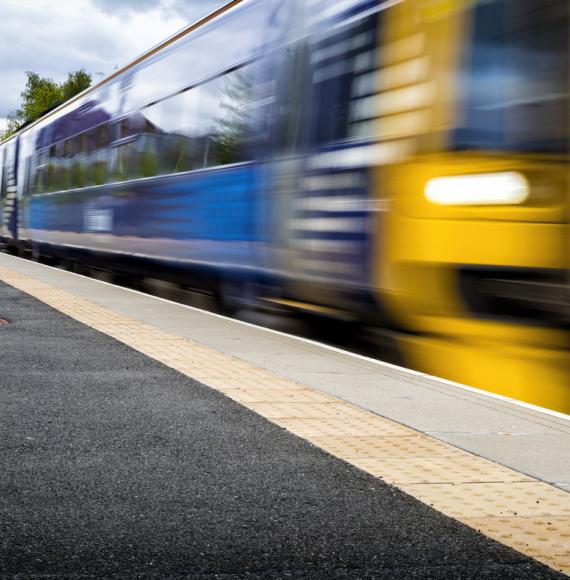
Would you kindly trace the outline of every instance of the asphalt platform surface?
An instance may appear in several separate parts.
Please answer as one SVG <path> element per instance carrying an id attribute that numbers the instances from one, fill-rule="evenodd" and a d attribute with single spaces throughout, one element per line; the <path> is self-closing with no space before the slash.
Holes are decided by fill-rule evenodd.
<path id="1" fill-rule="evenodd" d="M 394 488 L 334 458 L 212 390 L 75 321 L 11 287 L 0 284 L 0 316 L 11 323 L 0 327 L 0 578 L 252 578 L 299 578 L 348 579 L 371 578 L 509 579 L 565 577 L 444 516 Z"/>

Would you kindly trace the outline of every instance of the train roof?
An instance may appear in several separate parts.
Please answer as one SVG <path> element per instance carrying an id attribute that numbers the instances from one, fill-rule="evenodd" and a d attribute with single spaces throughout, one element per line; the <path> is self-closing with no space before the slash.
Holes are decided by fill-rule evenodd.
<path id="1" fill-rule="evenodd" d="M 78 100 L 102 87 L 125 72 L 131 69 L 192 32 L 244 2 L 246 0 L 231 0 L 224 5 L 180 30 L 151 48 L 102 80 L 86 89 L 63 103 L 54 107 L 39 118 L 32 122 L 28 122 L 15 133 L 6 139 L 0 142 L 1 146 L 13 139 L 22 132 L 26 131 L 32 127 L 57 113 Z"/>

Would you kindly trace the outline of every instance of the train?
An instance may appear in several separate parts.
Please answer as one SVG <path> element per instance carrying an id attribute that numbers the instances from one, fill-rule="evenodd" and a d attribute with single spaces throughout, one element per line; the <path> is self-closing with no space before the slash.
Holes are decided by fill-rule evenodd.
<path id="1" fill-rule="evenodd" d="M 570 262 L 568 161 L 568 2 L 561 0 L 234 0 L 173 36 L 0 144 L 1 241 L 6 250 L 34 257 L 48 256 L 132 275 L 160 278 L 212 294 L 227 311 L 259 305 L 345 318 L 386 331 L 409 367 L 540 406 L 570 414 Z"/>

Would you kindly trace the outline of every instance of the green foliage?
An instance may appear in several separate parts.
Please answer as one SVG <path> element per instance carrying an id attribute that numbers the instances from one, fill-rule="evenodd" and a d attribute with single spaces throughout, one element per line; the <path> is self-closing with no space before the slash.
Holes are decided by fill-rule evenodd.
<path id="1" fill-rule="evenodd" d="M 0 135 L 0 140 L 8 138 L 24 124 L 37 120 L 47 111 L 65 102 L 89 87 L 92 81 L 91 75 L 84 68 L 68 74 L 68 78 L 62 83 L 57 83 L 51 79 L 42 77 L 33 71 L 27 71 L 27 81 L 25 89 L 21 94 L 22 99 L 21 108 L 9 116 L 8 126 Z"/>
<path id="2" fill-rule="evenodd" d="M 79 70 L 68 74 L 68 78 L 61 86 L 63 103 L 89 87 L 92 82 L 92 76 L 83 68 Z"/>
<path id="3" fill-rule="evenodd" d="M 45 111 L 59 104 L 62 100 L 62 87 L 50 79 L 41 77 L 36 73 L 29 71 L 27 73 L 27 82 L 25 90 L 21 93 L 22 101 L 21 109 L 17 111 L 17 115 L 22 123 L 35 121 L 40 118 Z"/>

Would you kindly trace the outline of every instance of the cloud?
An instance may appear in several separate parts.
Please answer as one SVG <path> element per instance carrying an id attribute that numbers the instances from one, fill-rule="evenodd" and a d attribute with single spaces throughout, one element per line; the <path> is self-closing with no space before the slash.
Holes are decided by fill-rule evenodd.
<path id="1" fill-rule="evenodd" d="M 189 23 L 225 4 L 228 0 L 122 0 L 119 2 L 116 0 L 91 0 L 93 4 L 106 14 L 113 15 L 123 15 L 135 13 L 147 10 L 158 9 L 164 14 L 186 19 Z"/>
<path id="2" fill-rule="evenodd" d="M 67 73 L 83 67 L 97 80 L 113 72 L 116 66 L 123 66 L 143 52 L 179 30 L 187 24 L 223 4 L 223 0 L 57 0 L 0 0 L 0 85 L 0 118 L 4 118 L 19 106 L 21 93 L 26 83 L 25 72 L 31 70 L 60 82 L 66 78 Z"/>
<path id="3" fill-rule="evenodd" d="M 114 14 L 135 11 L 140 12 L 159 7 L 164 4 L 164 0 L 122 0 L 118 3 L 117 0 L 92 0 L 92 4 L 105 13 L 110 14 Z"/>

